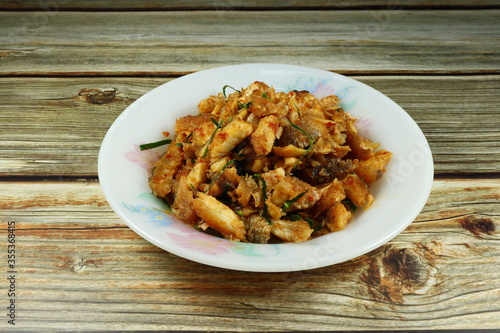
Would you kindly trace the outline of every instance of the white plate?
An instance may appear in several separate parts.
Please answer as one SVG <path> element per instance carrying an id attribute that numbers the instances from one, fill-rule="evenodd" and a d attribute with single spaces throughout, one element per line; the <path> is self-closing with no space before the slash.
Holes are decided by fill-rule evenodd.
<path id="1" fill-rule="evenodd" d="M 140 98 L 127 108 L 115 121 L 104 138 L 99 155 L 98 172 L 103 192 L 112 208 L 136 233 L 157 246 L 176 255 L 201 263 L 224 268 L 247 271 L 276 272 L 311 269 L 343 262 L 366 253 L 384 244 L 404 230 L 417 216 L 426 202 L 430 193 L 433 179 L 433 161 L 429 146 L 421 130 L 408 114 L 392 100 L 369 86 L 350 78 L 326 71 L 304 67 L 279 64 L 242 64 L 211 69 L 190 74 L 161 85 Z M 319 98 L 333 93 L 341 97 L 344 109 L 358 119 L 357 125 L 360 132 L 394 154 L 383 178 L 371 188 L 376 201 L 368 211 L 358 211 L 346 229 L 298 244 L 253 244 L 233 242 L 205 234 L 187 226 L 165 214 L 163 202 L 152 195 L 148 185 L 149 168 L 164 148 L 140 152 L 137 145 L 164 139 L 162 131 L 174 132 L 175 118 L 189 114 L 196 114 L 199 101 L 221 91 L 225 84 L 240 89 L 255 81 L 262 81 L 274 87 L 277 91 L 308 90 Z"/>

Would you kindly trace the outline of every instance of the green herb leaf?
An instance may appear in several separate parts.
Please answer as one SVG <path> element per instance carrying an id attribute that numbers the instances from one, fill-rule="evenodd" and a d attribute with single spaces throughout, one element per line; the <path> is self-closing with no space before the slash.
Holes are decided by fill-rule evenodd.
<path id="1" fill-rule="evenodd" d="M 267 198 L 267 192 L 266 194 L 267 189 L 267 185 L 264 179 L 258 174 L 251 175 L 253 176 L 251 177 L 254 178 L 258 185 L 258 180 L 260 180 L 262 184 L 261 189 L 262 189 L 262 193 L 263 209 L 263 216 L 269 224 L 272 224 L 272 222 L 268 215 L 268 207 L 266 202 Z"/>
<path id="2" fill-rule="evenodd" d="M 293 204 L 298 201 L 301 197 L 307 193 L 307 190 L 306 190 L 295 197 L 291 199 L 284 202 L 281 208 L 284 212 L 285 211 Z"/>
<path id="3" fill-rule="evenodd" d="M 290 221 L 298 221 L 302 220 L 302 217 L 301 216 L 297 214 L 294 214 L 289 216 Z"/>
<path id="4" fill-rule="evenodd" d="M 215 127 L 219 127 L 222 122 L 221 123 L 217 122 L 214 118 L 210 118 L 210 120 L 217 126 Z"/>
<path id="5" fill-rule="evenodd" d="M 222 125 L 222 120 L 220 123 L 215 120 L 216 119 L 210 118 L 212 122 L 216 125 L 216 127 L 213 132 L 208 141 L 206 144 L 206 147 L 204 152 L 202 156 L 202 158 L 205 158 L 207 155 L 209 150 L 209 146 L 211 142 L 212 142 L 217 131 Z"/>
<path id="6" fill-rule="evenodd" d="M 291 126 L 295 128 L 305 135 L 309 140 L 310 144 L 310 147 L 314 142 L 314 141 L 312 137 L 310 135 L 297 125 L 293 123 L 290 121 L 289 121 Z"/>
<path id="7" fill-rule="evenodd" d="M 312 219 L 308 218 L 304 218 L 304 220 L 308 222 L 310 227 L 313 229 L 314 229 L 314 221 Z"/>
<path id="8" fill-rule="evenodd" d="M 165 139 L 167 140 L 163 140 L 155 142 L 143 144 L 142 143 L 139 147 L 141 151 L 142 151 L 159 147 L 163 145 L 169 144 L 173 141 L 170 139 Z"/>
<path id="9" fill-rule="evenodd" d="M 239 92 L 241 95 L 241 91 L 236 89 L 231 86 L 227 85 L 225 85 L 222 89 L 223 94 L 225 98 L 227 98 L 226 91 L 227 88 L 230 88 L 237 92 Z"/>
<path id="10" fill-rule="evenodd" d="M 290 125 L 298 130 L 302 133 L 309 139 L 309 143 L 310 143 L 306 151 L 295 163 L 293 167 L 294 167 L 309 153 L 313 146 L 314 142 L 313 138 L 306 132 L 301 128 L 298 125 L 294 124 L 289 120 Z"/>
<path id="11" fill-rule="evenodd" d="M 262 96 L 263 97 L 269 100 L 271 100 L 271 98 L 266 94 L 268 93 L 263 93 Z"/>
<path id="12" fill-rule="evenodd" d="M 309 225 L 312 230 L 313 228 L 313 232 L 316 232 L 322 229 L 324 227 L 321 225 L 315 225 L 316 223 L 310 218 L 305 217 L 305 218 L 297 214 L 293 214 L 288 216 L 290 221 L 299 221 L 303 220 L 307 222 L 308 222 Z"/>
<path id="13" fill-rule="evenodd" d="M 348 199 L 343 199 L 345 200 L 340 201 L 345 205 L 354 213 L 358 208 L 352 201 Z"/>
<path id="14" fill-rule="evenodd" d="M 228 167 L 233 163 L 234 163 L 237 158 L 241 155 L 241 152 L 238 152 L 236 156 L 231 160 L 226 163 L 225 164 L 222 169 L 218 172 L 205 192 L 206 193 L 210 189 L 227 167 Z"/>
<path id="15" fill-rule="evenodd" d="M 224 184 L 224 189 L 222 194 L 220 195 L 223 196 L 228 196 L 229 189 L 231 188 L 231 184 L 227 183 Z"/>
<path id="16" fill-rule="evenodd" d="M 294 102 L 294 106 L 297 112 L 299 117 L 301 117 L 301 113 L 300 110 L 296 104 Z"/>
<path id="17" fill-rule="evenodd" d="M 170 213 L 172 213 L 173 212 L 171 206 L 170 202 L 165 199 L 163 199 L 163 201 L 166 205 L 166 210 Z"/>
<path id="18" fill-rule="evenodd" d="M 254 102 L 249 102 L 247 103 L 238 103 L 238 107 L 241 109 L 248 109 L 251 105 Z"/>

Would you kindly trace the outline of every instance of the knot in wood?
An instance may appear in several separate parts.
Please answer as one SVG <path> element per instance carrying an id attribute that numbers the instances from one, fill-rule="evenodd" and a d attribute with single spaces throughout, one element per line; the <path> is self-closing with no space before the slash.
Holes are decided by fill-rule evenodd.
<path id="1" fill-rule="evenodd" d="M 79 92 L 78 96 L 84 96 L 87 102 L 91 103 L 92 104 L 106 104 L 112 102 L 115 98 L 117 93 L 117 89 L 112 88 L 114 89 L 103 90 L 97 89 L 83 89 Z"/>
<path id="2" fill-rule="evenodd" d="M 87 268 L 92 267 L 96 267 L 102 263 L 102 259 L 91 259 L 77 258 L 73 258 L 66 262 L 64 266 L 74 273 L 83 273 Z"/>
<path id="3" fill-rule="evenodd" d="M 385 257 L 382 258 L 382 262 L 386 271 L 387 272 L 407 287 L 411 289 L 413 286 L 417 286 L 426 282 L 426 269 L 420 257 L 409 249 L 395 249 L 387 252 Z"/>
<path id="4" fill-rule="evenodd" d="M 482 235 L 491 235 L 495 233 L 496 229 L 495 223 L 492 219 L 488 218 L 483 218 L 473 215 L 468 216 L 462 217 L 457 220 L 461 227 L 471 232 L 474 236 L 478 238 L 482 238 L 481 234 Z"/>
<path id="5" fill-rule="evenodd" d="M 397 303 L 403 303 L 403 295 L 415 293 L 425 287 L 426 287 L 432 275 L 431 271 L 432 267 L 426 260 L 425 255 L 420 255 L 418 249 L 408 248 L 393 248 L 388 245 L 381 249 L 373 258 L 366 273 L 362 277 L 362 281 L 366 283 L 372 298 L 378 301 L 382 300 Z"/>

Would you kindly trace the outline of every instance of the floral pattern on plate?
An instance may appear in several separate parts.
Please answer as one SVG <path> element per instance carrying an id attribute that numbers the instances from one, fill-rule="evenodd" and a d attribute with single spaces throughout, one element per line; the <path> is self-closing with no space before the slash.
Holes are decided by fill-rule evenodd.
<path id="1" fill-rule="evenodd" d="M 186 248 L 187 249 L 194 250 L 205 254 L 214 255 L 230 252 L 236 245 L 236 243 L 217 238 L 198 232 L 179 234 L 167 232 L 167 234 L 172 241 L 176 244 Z"/>
<path id="2" fill-rule="evenodd" d="M 136 164 L 147 171 L 149 173 L 153 165 L 157 162 L 159 158 L 159 154 L 153 150 L 147 150 L 141 151 L 139 145 L 145 143 L 143 142 L 139 144 L 133 144 L 133 150 L 123 153 L 123 156 L 128 160 Z"/>
<path id="3" fill-rule="evenodd" d="M 276 244 L 262 247 L 257 244 L 234 242 L 206 234 L 193 228 L 186 231 L 186 226 L 177 221 L 175 222 L 169 214 L 167 205 L 160 199 L 156 197 L 151 193 L 146 192 L 140 194 L 137 198 L 152 202 L 153 206 L 147 206 L 143 204 L 132 204 L 122 203 L 125 208 L 132 212 L 142 214 L 146 217 L 148 223 L 152 223 L 154 226 L 159 228 L 169 226 L 177 231 L 174 233 L 168 232 L 166 233 L 174 243 L 185 248 L 207 254 L 214 255 L 222 253 L 233 252 L 247 256 L 266 256 L 275 255 L 280 253 L 279 244 Z"/>

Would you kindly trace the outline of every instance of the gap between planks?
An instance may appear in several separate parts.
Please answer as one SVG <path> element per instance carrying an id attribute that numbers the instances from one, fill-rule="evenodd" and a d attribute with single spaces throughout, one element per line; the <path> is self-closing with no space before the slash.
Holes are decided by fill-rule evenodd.
<path id="1" fill-rule="evenodd" d="M 22 1 L 7 1 L 0 3 L 0 10 L 7 11 L 185 11 L 198 10 L 227 11 L 242 10 L 246 11 L 287 10 L 375 10 L 382 11 L 403 9 L 410 10 L 430 9 L 435 10 L 447 9 L 485 10 L 499 8 L 499 2 L 492 0 L 478 0 L 473 2 L 464 0 L 442 1 L 432 1 L 409 0 L 405 2 L 381 0 L 361 1 L 353 0 L 343 1 L 335 3 L 315 0 L 306 0 L 298 2 L 291 0 L 277 1 L 258 1 L 250 2 L 242 0 L 223 1 L 215 0 L 198 1 L 194 0 L 180 2 L 178 1 L 151 1 L 143 2 L 124 0 L 111 0 L 95 2 L 69 1 L 53 1 L 26 0 Z"/>
<path id="2" fill-rule="evenodd" d="M 109 78 L 138 78 L 165 79 L 172 80 L 180 77 L 198 72 L 199 71 L 173 72 L 166 71 L 162 72 L 157 71 L 151 72 L 140 72 L 136 71 L 126 72 L 99 72 L 55 72 L 25 73 L 0 73 L 0 78 L 10 78 L 14 79 L 19 78 L 48 79 L 52 78 L 57 79 L 74 79 L 86 78 L 90 79 Z M 475 76 L 496 77 L 500 76 L 499 72 L 495 71 L 482 70 L 458 71 L 450 71 L 420 70 L 416 71 L 412 70 L 358 70 L 330 70 L 326 69 L 326 71 L 343 75 L 355 77 L 362 77 L 367 76 L 374 77 L 403 77 L 407 76 L 418 77 L 471 77 Z"/>

